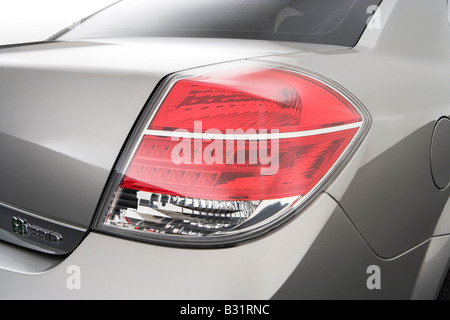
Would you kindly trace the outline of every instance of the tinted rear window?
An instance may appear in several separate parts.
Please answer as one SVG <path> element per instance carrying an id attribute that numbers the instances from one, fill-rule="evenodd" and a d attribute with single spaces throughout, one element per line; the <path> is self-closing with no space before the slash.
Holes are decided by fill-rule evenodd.
<path id="1" fill-rule="evenodd" d="M 198 37 L 251 39 L 316 43 L 355 46 L 365 28 L 373 7 L 380 4 L 381 0 L 123 0 L 86 20 L 75 28 L 66 30 L 54 39 L 62 40 L 127 37 Z"/>

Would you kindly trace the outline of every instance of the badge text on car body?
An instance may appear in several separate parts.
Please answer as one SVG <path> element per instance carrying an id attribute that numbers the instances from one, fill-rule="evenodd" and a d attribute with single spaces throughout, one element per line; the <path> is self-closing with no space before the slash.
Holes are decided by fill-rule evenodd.
<path id="1" fill-rule="evenodd" d="M 56 246 L 60 244 L 62 240 L 62 236 L 58 233 L 33 225 L 29 224 L 26 220 L 19 217 L 14 216 L 12 219 L 12 231 L 16 234 L 23 237 L 30 238 L 34 240 L 46 242 Z"/>

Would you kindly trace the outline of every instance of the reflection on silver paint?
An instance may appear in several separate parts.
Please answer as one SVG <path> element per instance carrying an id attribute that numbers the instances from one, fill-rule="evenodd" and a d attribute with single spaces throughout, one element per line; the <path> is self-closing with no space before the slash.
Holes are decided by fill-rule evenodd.
<path id="1" fill-rule="evenodd" d="M 59 256 L 44 254 L 37 251 L 34 252 L 30 250 L 25 249 L 0 241 L 0 273 L 7 274 L 7 278 L 10 279 L 10 275 L 17 274 L 20 276 L 32 274 L 40 274 L 48 271 L 54 268 L 64 260 L 66 256 Z M 2 289 L 0 293 L 0 297 L 8 292 L 3 292 L 6 281 L 0 274 L 0 280 L 2 284 Z M 3 233 L 0 229 L 0 235 Z M 47 283 L 46 288 L 48 285 L 48 281 Z M 42 286 L 41 291 L 42 293 Z"/>
<path id="2" fill-rule="evenodd" d="M 449 198 L 442 211 L 442 213 L 434 231 L 433 236 L 439 236 L 443 235 L 450 234 L 450 198 Z"/>
<path id="3" fill-rule="evenodd" d="M 450 256 L 450 236 L 434 237 L 430 242 L 427 253 L 424 258 L 418 277 L 418 280 L 415 285 L 411 298 L 415 300 L 433 299 L 437 298 L 443 281 L 443 277 L 447 272 L 449 266 L 447 257 Z"/>

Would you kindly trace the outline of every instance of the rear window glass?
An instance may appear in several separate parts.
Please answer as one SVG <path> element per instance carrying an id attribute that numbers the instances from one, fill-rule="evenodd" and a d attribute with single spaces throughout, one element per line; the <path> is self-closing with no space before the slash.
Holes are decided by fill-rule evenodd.
<path id="1" fill-rule="evenodd" d="M 187 0 L 123 0 L 76 25 L 76 28 L 68 29 L 56 36 L 51 40 L 63 40 L 129 37 L 194 37 L 251 39 L 316 43 L 354 46 L 360 38 L 373 11 L 373 6 L 378 6 L 382 0 Z"/>

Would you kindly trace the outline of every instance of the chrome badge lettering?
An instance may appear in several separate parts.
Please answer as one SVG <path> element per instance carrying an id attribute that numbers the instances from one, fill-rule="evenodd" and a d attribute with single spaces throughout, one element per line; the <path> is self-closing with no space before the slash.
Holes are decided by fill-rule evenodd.
<path id="1" fill-rule="evenodd" d="M 59 234 L 40 227 L 29 224 L 26 220 L 15 216 L 12 219 L 12 229 L 13 233 L 24 237 L 33 239 L 39 241 L 46 242 L 53 245 L 59 245 L 62 240 L 62 236 Z"/>

